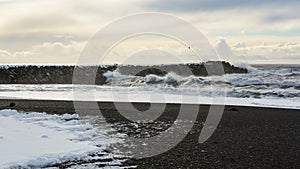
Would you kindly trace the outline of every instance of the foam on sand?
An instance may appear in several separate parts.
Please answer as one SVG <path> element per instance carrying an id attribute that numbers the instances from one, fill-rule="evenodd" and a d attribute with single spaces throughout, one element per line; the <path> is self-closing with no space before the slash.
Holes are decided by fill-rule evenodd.
<path id="1" fill-rule="evenodd" d="M 89 132 L 95 132 L 95 131 L 90 124 L 81 124 L 78 120 L 78 115 L 74 115 L 66 114 L 61 116 L 57 115 L 50 115 L 43 113 L 37 113 L 33 112 L 28 114 L 20 113 L 14 110 L 0 110 L 0 168 L 28 168 L 45 167 L 63 163 L 74 160 L 88 160 L 91 158 L 90 154 L 100 153 L 103 151 L 103 147 L 98 147 L 88 138 Z M 113 139 L 113 140 L 106 139 L 106 145 L 120 140 Z M 107 137 L 104 134 L 103 137 Z M 107 158 L 104 155 L 103 158 Z"/>

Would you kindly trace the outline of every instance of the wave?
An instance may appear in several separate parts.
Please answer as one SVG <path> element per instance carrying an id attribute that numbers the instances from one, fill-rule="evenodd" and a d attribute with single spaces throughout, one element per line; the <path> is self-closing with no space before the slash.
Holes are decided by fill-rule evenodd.
<path id="1" fill-rule="evenodd" d="M 247 74 L 228 74 L 220 76 L 213 76 L 201 77 L 192 75 L 190 76 L 181 76 L 173 72 L 169 72 L 163 76 L 159 76 L 154 74 L 149 74 L 144 77 L 129 75 L 122 75 L 119 71 L 109 72 L 105 74 L 107 80 L 106 85 L 125 87 L 129 86 L 134 87 L 146 87 L 170 89 L 171 88 L 183 89 L 186 91 L 191 91 L 187 89 L 199 89 L 200 95 L 208 96 L 213 95 L 217 91 L 212 91 L 211 87 L 219 89 L 226 89 L 228 97 L 249 98 L 261 98 L 265 97 L 294 98 L 300 97 L 300 92 L 299 72 L 287 69 L 273 70 L 262 70 L 253 68 L 255 69 Z M 192 93 L 188 92 L 189 96 Z"/>
<path id="2" fill-rule="evenodd" d="M 227 66 L 227 74 L 222 75 L 202 76 L 198 76 L 197 71 L 203 68 L 197 64 L 186 64 L 194 68 L 193 71 L 196 72 L 194 75 L 186 75 L 180 74 L 180 65 L 160 65 L 158 68 L 164 67 L 163 71 L 157 71 L 156 68 L 150 69 L 146 66 L 124 66 L 118 65 L 102 67 L 97 70 L 96 84 L 104 86 L 125 87 L 137 87 L 143 90 L 152 91 L 157 88 L 163 91 L 171 92 L 175 94 L 182 91 L 189 95 L 193 95 L 197 94 L 205 96 L 218 95 L 218 91 L 214 91 L 211 89 L 226 89 L 228 97 L 247 98 L 262 98 L 266 97 L 279 98 L 295 98 L 300 97 L 300 67 L 295 66 L 293 67 L 283 66 L 261 65 L 257 66 L 255 65 L 241 64 L 237 65 L 242 68 Z M 5 84 L 72 84 L 74 67 L 70 66 L 45 66 L 41 67 L 33 66 L 11 67 L 7 69 L 0 69 L 0 83 Z M 70 90 L 69 88 L 58 88 L 54 90 L 35 87 L 29 88 L 28 91 L 55 92 L 55 90 L 59 91 Z M 85 74 L 87 69 L 91 74 L 95 67 L 79 67 Z M 9 89 L 12 92 L 18 92 L 13 88 L 2 87 L 0 92 L 4 92 Z M 89 73 L 83 75 L 80 81 L 85 85 L 85 77 L 90 77 Z M 234 69 L 242 70 L 247 69 L 248 73 L 241 74 Z M 140 74 L 131 73 L 141 69 L 146 70 Z M 171 71 L 176 67 L 176 71 Z M 228 64 L 222 62 L 217 63 Z"/>
<path id="3" fill-rule="evenodd" d="M 237 68 L 238 67 L 245 69 L 246 69 L 250 72 L 255 71 L 259 70 L 258 69 L 254 67 L 247 63 L 238 63 L 234 64 Z"/>

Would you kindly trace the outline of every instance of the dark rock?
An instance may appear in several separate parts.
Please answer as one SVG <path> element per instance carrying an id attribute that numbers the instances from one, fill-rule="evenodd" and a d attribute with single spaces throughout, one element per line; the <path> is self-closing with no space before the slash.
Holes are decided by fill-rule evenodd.
<path id="1" fill-rule="evenodd" d="M 169 72 L 173 72 L 179 75 L 184 76 L 188 76 L 192 75 L 197 76 L 202 76 L 219 75 L 237 73 L 248 73 L 248 70 L 243 68 L 236 67 L 227 62 L 222 61 L 210 61 L 208 62 L 203 63 L 181 64 L 160 65 L 146 66 L 118 66 L 118 70 L 121 74 L 128 75 L 133 75 L 142 76 L 144 77 L 150 74 L 154 74 L 159 76 L 163 76 L 167 74 Z"/>
<path id="2" fill-rule="evenodd" d="M 238 109 L 234 108 L 230 108 L 229 111 L 238 111 Z"/>
<path id="3" fill-rule="evenodd" d="M 17 105 L 13 102 L 11 102 L 9 106 L 11 107 L 15 107 Z"/>
<path id="4" fill-rule="evenodd" d="M 114 66 L 101 67 L 87 66 L 83 67 L 67 66 L 21 66 L 5 68 L 0 68 L 0 84 L 73 84 L 71 83 L 78 84 L 94 84 L 101 85 L 106 83 L 106 79 L 102 74 L 108 71 L 114 71 L 116 68 L 115 64 Z M 73 79 L 73 73 L 76 68 L 77 75 L 77 79 Z M 97 78 L 88 78 L 95 74 Z M 89 80 L 92 79 L 93 81 Z"/>

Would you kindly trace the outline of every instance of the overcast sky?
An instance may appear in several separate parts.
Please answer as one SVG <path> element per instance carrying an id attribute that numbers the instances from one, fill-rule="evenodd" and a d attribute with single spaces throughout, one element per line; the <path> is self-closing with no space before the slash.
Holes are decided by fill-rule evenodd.
<path id="1" fill-rule="evenodd" d="M 105 25 L 116 19 L 124 16 L 142 12 L 162 12 L 172 14 L 184 19 L 196 26 L 209 40 L 216 49 L 222 60 L 226 60 L 234 62 L 261 63 L 285 63 L 300 64 L 300 2 L 297 0 L 253 0 L 249 1 L 231 0 L 130 0 L 123 1 L 113 0 L 91 0 L 87 1 L 81 0 L 0 0 L 0 64 L 74 64 L 82 49 L 90 37 L 97 31 Z M 167 42 L 158 38 L 157 42 L 161 42 L 161 44 L 154 42 L 158 48 L 166 46 L 162 43 L 172 44 L 171 40 Z M 123 49 L 120 47 L 111 52 L 122 56 Z M 147 48 L 144 43 L 140 43 L 141 49 Z M 175 52 L 182 52 L 182 49 Z M 124 47 L 128 49 L 130 45 Z"/>

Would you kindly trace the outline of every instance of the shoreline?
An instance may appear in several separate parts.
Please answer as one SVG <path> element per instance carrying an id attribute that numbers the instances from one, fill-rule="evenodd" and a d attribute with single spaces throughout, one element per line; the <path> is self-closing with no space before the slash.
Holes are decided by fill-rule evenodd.
<path id="1" fill-rule="evenodd" d="M 33 111 L 49 113 L 55 113 L 60 114 L 62 113 L 58 110 L 64 111 L 68 110 L 70 112 L 74 113 L 75 111 L 74 106 L 74 101 L 70 100 L 66 100 L 58 99 L 59 100 L 51 99 L 30 99 L 24 98 L 26 99 L 16 98 L 0 98 L 0 110 L 5 109 L 13 109 L 23 111 Z M 197 105 L 203 107 L 210 107 L 211 105 L 218 106 L 224 106 L 224 110 L 237 107 L 238 108 L 245 108 L 264 109 L 287 110 L 295 111 L 299 111 L 300 113 L 300 109 L 293 107 L 273 107 L 266 105 L 256 105 L 258 106 L 252 105 L 238 105 L 224 104 L 226 105 L 220 104 L 213 104 L 201 103 L 197 104 L 193 103 L 172 103 L 166 102 L 168 103 L 150 102 L 152 103 L 146 102 L 139 102 L 133 101 L 135 102 L 130 102 L 136 105 L 163 104 L 176 106 L 185 105 Z M 80 101 L 75 101 L 75 102 L 80 103 L 92 103 L 96 102 L 100 105 L 105 107 L 102 108 L 108 108 L 114 104 L 115 103 L 127 103 L 129 102 L 118 101 L 89 101 L 84 100 Z M 57 107 L 55 108 L 52 107 L 52 110 L 48 110 L 50 105 Z M 10 103 L 14 103 L 15 105 L 14 106 L 10 105 Z M 28 105 L 24 104 L 28 102 Z"/>
<path id="2" fill-rule="evenodd" d="M 198 114 L 197 119 L 192 129 L 181 142 L 171 149 L 159 155 L 142 159 L 130 159 L 125 162 L 124 166 L 135 165 L 139 168 L 300 168 L 300 163 L 298 159 L 300 159 L 300 110 L 291 109 L 273 108 L 250 107 L 244 106 L 225 106 L 223 116 L 215 132 L 210 139 L 201 145 L 198 141 L 199 135 L 209 110 L 210 105 L 201 105 Z M 0 109 L 14 109 L 19 111 L 28 112 L 34 111 L 39 112 L 44 112 L 52 114 L 62 114 L 69 113 L 71 114 L 75 112 L 72 101 L 24 100 L 2 99 L 0 102 Z M 118 112 L 112 102 L 98 102 L 101 112 L 108 122 L 121 132 L 130 135 L 138 134 L 135 128 L 129 123 L 123 124 L 120 126 L 119 122 L 124 122 L 124 117 L 119 115 Z M 168 122 L 176 120 L 180 104 L 167 104 L 166 108 L 162 116 L 158 120 L 169 124 Z M 146 110 L 149 104 L 145 103 L 134 103 L 134 107 L 140 110 Z M 157 134 L 162 131 L 158 131 L 150 127 L 146 129 Z M 88 111 L 94 111 L 89 106 L 83 108 Z M 125 125 L 128 129 L 122 130 Z M 10 105 L 12 103 L 16 104 L 14 106 Z"/>

